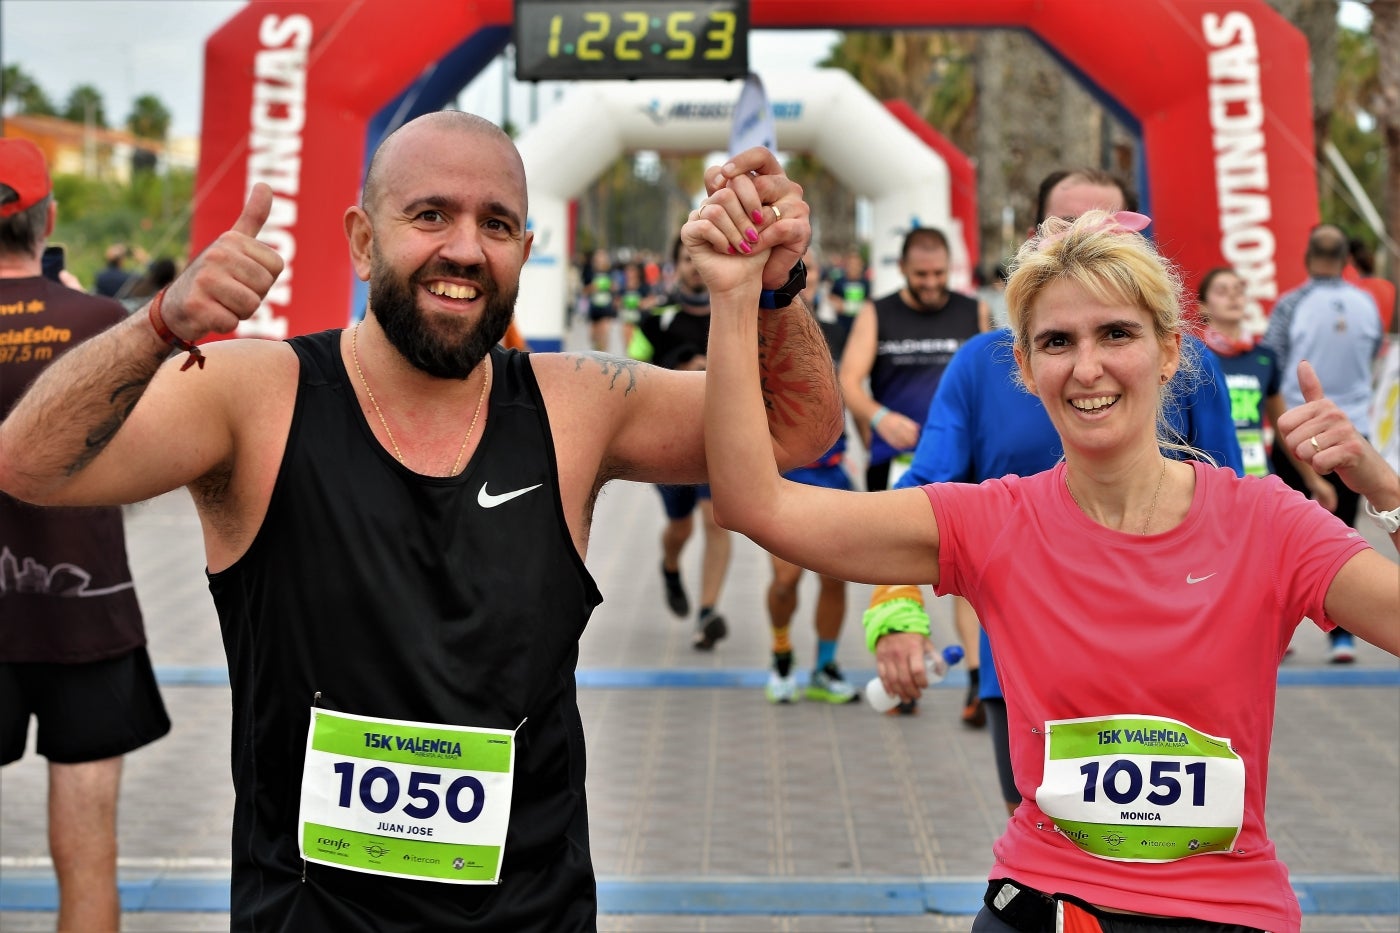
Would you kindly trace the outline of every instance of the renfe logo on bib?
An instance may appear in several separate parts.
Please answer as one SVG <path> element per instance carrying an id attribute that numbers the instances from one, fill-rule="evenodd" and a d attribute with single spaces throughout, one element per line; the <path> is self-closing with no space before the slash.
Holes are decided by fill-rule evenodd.
<path id="1" fill-rule="evenodd" d="M 1043 781 L 1036 793 L 1037 806 L 1056 821 L 1058 830 L 1087 853 L 1110 860 L 1164 862 L 1202 854 L 1230 852 L 1242 826 L 1245 782 L 1244 764 L 1230 746 L 1229 739 L 1208 735 L 1175 720 L 1143 714 L 1048 721 Z"/>
<path id="2" fill-rule="evenodd" d="M 299 823 L 300 848 L 303 859 L 348 870 L 459 884 L 497 884 L 511 804 L 515 747 L 513 732 L 362 717 L 313 708 L 303 775 Z"/>

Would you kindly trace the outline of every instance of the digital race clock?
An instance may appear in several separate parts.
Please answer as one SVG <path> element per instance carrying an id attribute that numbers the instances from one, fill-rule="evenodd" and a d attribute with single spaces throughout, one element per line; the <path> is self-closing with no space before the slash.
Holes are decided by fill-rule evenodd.
<path id="1" fill-rule="evenodd" d="M 634 2 L 587 2 L 583 0 L 515 0 L 513 37 L 517 80 L 617 79 L 622 78 L 732 78 L 748 75 L 748 0 L 638 0 Z"/>

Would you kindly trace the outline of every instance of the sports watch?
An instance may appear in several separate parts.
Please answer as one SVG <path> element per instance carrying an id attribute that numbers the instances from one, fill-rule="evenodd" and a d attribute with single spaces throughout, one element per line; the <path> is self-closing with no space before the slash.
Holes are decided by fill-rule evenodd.
<path id="1" fill-rule="evenodd" d="M 1363 500 L 1363 511 L 1380 525 L 1386 533 L 1393 534 L 1400 530 L 1400 507 L 1385 512 L 1379 511 L 1367 500 Z"/>
<path id="2" fill-rule="evenodd" d="M 780 309 L 788 307 L 796 296 L 805 288 L 807 271 L 804 263 L 800 258 L 791 270 L 789 279 L 779 288 L 771 290 L 762 290 L 760 294 L 759 307 L 763 309 Z"/>

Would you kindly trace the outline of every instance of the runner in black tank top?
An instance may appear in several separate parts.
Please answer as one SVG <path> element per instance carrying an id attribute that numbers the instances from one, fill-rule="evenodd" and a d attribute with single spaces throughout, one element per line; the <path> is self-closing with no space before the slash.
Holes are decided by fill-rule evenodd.
<path id="1" fill-rule="evenodd" d="M 399 464 L 374 438 L 357 404 L 338 349 L 339 330 L 292 340 L 303 369 L 286 452 L 263 526 L 243 559 L 209 579 L 222 626 L 233 686 L 233 772 L 237 795 L 234 838 L 250 842 L 233 853 L 234 930 L 335 931 L 450 930 L 561 931 L 593 929 L 596 911 L 584 799 L 584 746 L 573 677 L 579 637 L 600 596 L 572 543 L 560 506 L 551 434 L 527 355 L 497 349 L 486 431 L 467 468 L 455 478 L 424 477 Z M 312 864 L 304 868 L 298 852 L 298 807 L 309 716 L 317 694 L 324 709 L 379 718 L 519 730 L 514 797 L 499 887 L 400 879 Z M 502 502 L 502 493 L 531 490 Z M 534 579 L 549 586 L 521 587 Z"/>
<path id="2" fill-rule="evenodd" d="M 600 597 L 583 564 L 597 492 L 615 478 L 694 485 L 705 481 L 704 377 L 607 357 L 552 353 L 523 356 L 491 347 L 506 330 L 531 244 L 523 160 L 505 132 L 477 116 L 444 110 L 416 118 L 393 132 L 371 158 L 360 201 L 343 218 L 352 261 L 371 298 L 362 327 L 279 342 L 235 339 L 191 346 L 214 332 L 227 334 L 262 307 L 285 263 L 258 235 L 274 208 L 271 188 L 255 183 L 241 216 L 147 307 L 67 354 L 0 424 L 0 492 L 47 506 L 134 501 L 186 485 L 193 492 L 234 685 L 233 927 L 259 931 L 568 931 L 593 929 L 597 910 L 586 820 L 584 755 L 573 677 L 578 638 Z M 688 250 L 730 262 L 718 239 L 763 251 L 772 307 L 800 279 L 792 264 L 811 238 L 807 207 L 771 152 L 753 148 L 708 171 L 708 220 L 686 224 Z M 831 364 L 810 314 L 767 313 L 756 322 L 772 404 L 770 435 L 784 465 L 797 467 L 828 447 L 841 422 Z M 741 231 L 713 227 L 722 214 Z"/>

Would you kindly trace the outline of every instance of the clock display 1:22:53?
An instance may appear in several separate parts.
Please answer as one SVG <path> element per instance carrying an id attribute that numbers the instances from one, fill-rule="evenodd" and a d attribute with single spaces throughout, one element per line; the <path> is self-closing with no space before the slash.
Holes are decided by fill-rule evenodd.
<path id="1" fill-rule="evenodd" d="M 517 78 L 521 80 L 687 77 L 741 77 L 747 73 L 747 6 L 745 0 L 719 0 L 581 3 L 576 0 L 517 0 L 515 26 Z"/>

